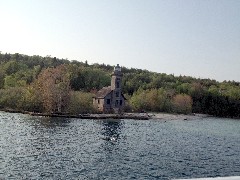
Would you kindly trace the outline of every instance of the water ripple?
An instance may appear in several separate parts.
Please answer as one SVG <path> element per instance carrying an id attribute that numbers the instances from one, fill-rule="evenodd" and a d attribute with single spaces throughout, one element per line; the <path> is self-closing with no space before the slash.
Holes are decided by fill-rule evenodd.
<path id="1" fill-rule="evenodd" d="M 163 179 L 201 177 L 232 176 L 240 175 L 240 121 L 216 118 L 190 121 L 167 121 L 169 122 L 150 120 L 151 121 L 119 120 L 90 120 L 32 117 L 25 115 L 18 114 L 0 113 L 0 178 L 11 179 Z"/>

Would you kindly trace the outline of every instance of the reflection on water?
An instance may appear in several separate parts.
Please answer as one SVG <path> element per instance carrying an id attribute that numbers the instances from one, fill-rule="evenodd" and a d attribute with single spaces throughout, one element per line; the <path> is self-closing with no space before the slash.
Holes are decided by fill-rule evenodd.
<path id="1" fill-rule="evenodd" d="M 120 120 L 106 120 L 102 122 L 102 128 L 101 133 L 104 137 L 103 139 L 110 141 L 116 141 L 120 138 L 121 128 L 122 124 Z"/>
<path id="2" fill-rule="evenodd" d="M 28 121 L 29 123 L 33 123 L 33 126 L 35 123 L 36 127 L 37 127 L 41 126 L 39 127 L 52 128 L 56 128 L 57 126 L 62 127 L 66 126 L 72 121 L 68 118 L 61 118 L 55 117 L 57 118 L 45 117 L 36 117 L 32 116 L 34 117 L 29 117 Z"/>
<path id="3" fill-rule="evenodd" d="M 147 121 L 125 120 L 90 120 L 74 119 L 52 118 L 32 117 L 27 115 L 3 113 L 0 113 L 0 178 L 7 179 L 161 179 L 226 176 L 233 176 L 240 175 L 240 121 L 227 119 L 219 119 L 215 118 L 209 119 L 189 121 L 175 120 L 177 121 L 159 121 L 151 120 Z"/>

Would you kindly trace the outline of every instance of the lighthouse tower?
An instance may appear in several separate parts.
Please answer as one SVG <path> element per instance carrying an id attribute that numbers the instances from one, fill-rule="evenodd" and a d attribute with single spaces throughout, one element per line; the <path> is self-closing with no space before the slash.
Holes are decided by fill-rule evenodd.
<path id="1" fill-rule="evenodd" d="M 122 77 L 123 75 L 121 71 L 121 68 L 118 63 L 117 66 L 115 66 L 114 70 L 111 75 L 111 82 L 112 98 L 112 108 L 114 109 L 115 113 L 118 113 L 122 107 L 123 103 L 122 93 L 121 90 L 122 86 L 121 81 L 122 83 Z"/>

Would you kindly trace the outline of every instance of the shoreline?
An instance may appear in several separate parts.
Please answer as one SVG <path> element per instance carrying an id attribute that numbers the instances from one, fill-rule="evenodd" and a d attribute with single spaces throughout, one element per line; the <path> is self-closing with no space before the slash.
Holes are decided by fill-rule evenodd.
<path id="1" fill-rule="evenodd" d="M 171 120 L 197 120 L 209 117 L 215 117 L 210 115 L 204 114 L 178 114 L 172 114 L 161 112 L 137 113 L 133 113 L 113 114 L 84 114 L 72 115 L 65 113 L 37 113 L 33 112 L 16 110 L 10 109 L 1 109 L 0 111 L 12 113 L 16 113 L 27 114 L 31 116 L 53 117 L 71 118 L 86 119 L 125 119 L 144 120 L 162 120 L 166 121 Z"/>
<path id="2" fill-rule="evenodd" d="M 166 121 L 173 120 L 200 120 L 206 118 L 212 117 L 221 118 L 226 118 L 231 119 L 240 120 L 240 118 L 238 117 L 219 117 L 207 114 L 194 113 L 188 114 L 178 114 L 162 112 L 152 112 L 136 113 L 132 113 L 112 114 L 89 114 L 91 113 L 84 114 L 72 115 L 68 113 L 39 113 L 27 111 L 18 110 L 10 109 L 3 109 L 3 107 L 0 111 L 12 113 L 16 113 L 27 114 L 31 116 L 52 117 L 72 118 L 85 119 L 124 119 L 145 120 L 162 120 Z"/>
<path id="3" fill-rule="evenodd" d="M 215 117 L 207 114 L 195 114 L 197 113 L 189 114 L 177 114 L 161 113 L 148 113 L 151 114 L 151 119 L 156 120 L 166 120 L 164 121 L 169 120 L 197 120 L 206 118 L 211 117 Z"/>
<path id="4" fill-rule="evenodd" d="M 12 113 L 16 113 L 27 114 L 33 116 L 51 117 L 71 118 L 86 119 L 127 119 L 144 120 L 149 120 L 150 118 L 150 116 L 145 113 L 132 113 L 114 114 L 85 114 L 71 115 L 67 113 L 38 113 L 34 112 L 24 111 L 9 109 L 1 109 L 0 111 Z"/>

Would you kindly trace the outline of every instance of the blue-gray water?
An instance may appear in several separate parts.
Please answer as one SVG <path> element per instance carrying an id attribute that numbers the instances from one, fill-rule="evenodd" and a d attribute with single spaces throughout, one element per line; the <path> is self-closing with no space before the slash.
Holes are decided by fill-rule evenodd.
<path id="1" fill-rule="evenodd" d="M 184 120 L 160 121 L 155 120 L 143 121 L 129 120 L 113 121 L 70 119 L 34 117 L 20 114 L 12 114 L 0 112 L 0 178 L 7 179 L 163 179 L 199 177 L 234 176 L 240 175 L 240 121 L 236 120 L 215 118 L 207 118 L 199 120 L 182 121 Z"/>

